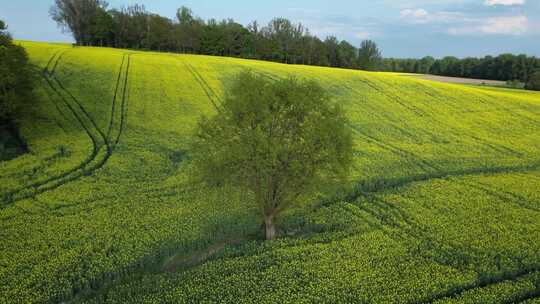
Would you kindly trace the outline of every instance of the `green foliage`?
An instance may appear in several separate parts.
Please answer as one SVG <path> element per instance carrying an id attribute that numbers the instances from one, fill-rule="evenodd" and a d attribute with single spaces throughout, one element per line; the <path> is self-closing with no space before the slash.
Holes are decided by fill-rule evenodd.
<path id="1" fill-rule="evenodd" d="M 526 89 L 540 91 L 540 70 L 532 75 L 526 85 Z"/>
<path id="2" fill-rule="evenodd" d="M 385 58 L 382 62 L 381 70 L 385 71 L 415 73 L 432 74 L 446 76 L 507 81 L 518 81 L 526 83 L 535 70 L 540 67 L 540 58 L 523 55 L 502 54 L 496 57 L 486 56 L 483 58 L 475 58 L 471 57 L 460 59 L 450 56 L 435 60 L 433 57 L 427 57 L 420 59 L 407 59 Z"/>
<path id="3" fill-rule="evenodd" d="M 17 120 L 13 116 L 22 103 L 29 100 L 32 92 L 32 76 L 26 52 L 22 47 L 13 44 L 9 33 L 2 31 L 7 28 L 2 21 L 0 27 L 0 75 L 3 75 L 0 78 L 0 127 L 6 120 Z"/>
<path id="4" fill-rule="evenodd" d="M 235 77 L 230 92 L 222 104 L 218 106 L 218 114 L 213 118 L 201 120 L 194 144 L 195 163 L 204 179 L 213 184 L 225 184 L 242 187 L 251 192 L 255 198 L 255 203 L 264 219 L 267 231 L 267 239 L 274 238 L 273 221 L 285 210 L 298 203 L 332 176 L 337 175 L 344 177 L 348 171 L 352 160 L 352 136 L 342 109 L 337 105 L 332 105 L 328 95 L 320 85 L 311 81 L 303 81 L 293 78 L 275 81 L 251 72 L 244 72 Z"/>
<path id="5" fill-rule="evenodd" d="M 82 45 L 90 45 L 92 40 L 96 39 L 93 35 L 99 35 L 98 39 L 102 39 L 102 34 L 108 32 L 102 28 L 104 24 L 100 24 L 100 22 L 107 22 L 106 18 L 103 18 L 103 14 L 108 4 L 102 0 L 55 0 L 54 3 L 49 12 L 51 17 L 64 31 L 71 32 L 77 44 Z"/>
<path id="6" fill-rule="evenodd" d="M 525 84 L 518 80 L 509 80 L 506 82 L 506 86 L 510 88 L 521 89 L 523 89 L 525 86 Z"/>
<path id="7" fill-rule="evenodd" d="M 364 40 L 361 44 L 359 51 L 358 59 L 360 68 L 366 70 L 377 70 L 379 67 L 382 58 L 381 53 L 377 45 L 374 41 L 370 40 Z"/>

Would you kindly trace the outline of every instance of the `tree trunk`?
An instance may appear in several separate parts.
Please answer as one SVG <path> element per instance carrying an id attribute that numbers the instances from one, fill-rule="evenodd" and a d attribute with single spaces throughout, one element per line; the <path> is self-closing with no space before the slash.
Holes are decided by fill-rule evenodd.
<path id="1" fill-rule="evenodd" d="M 265 229 L 265 236 L 266 240 L 274 240 L 276 236 L 276 229 L 274 221 L 274 216 L 270 215 L 266 215 L 264 219 Z"/>

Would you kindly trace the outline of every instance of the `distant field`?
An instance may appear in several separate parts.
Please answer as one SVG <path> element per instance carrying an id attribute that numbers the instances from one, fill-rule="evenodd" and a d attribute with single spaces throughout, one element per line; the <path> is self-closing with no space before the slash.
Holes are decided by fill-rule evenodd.
<path id="1" fill-rule="evenodd" d="M 36 103 L 26 108 L 21 132 L 31 152 L 12 160 L 0 163 L 0 303 L 345 303 L 540 303 L 540 93 L 434 82 L 392 73 L 376 73 L 205 56 L 178 55 L 24 42 L 32 61 L 40 71 Z M 301 208 L 291 211 L 281 220 L 283 238 L 271 243 L 256 239 L 261 226 L 249 201 L 250 195 L 226 188 L 207 188 L 189 181 L 189 142 L 200 115 L 214 115 L 231 76 L 245 68 L 275 80 L 289 75 L 318 80 L 347 112 L 355 137 L 355 164 L 350 180 L 339 189 L 323 188 Z"/>
<path id="2" fill-rule="evenodd" d="M 463 78 L 455 77 L 451 77 L 432 75 L 410 75 L 422 79 L 429 80 L 446 83 L 465 84 L 481 85 L 500 86 L 506 86 L 506 82 L 504 81 L 489 80 L 477 79 Z"/>

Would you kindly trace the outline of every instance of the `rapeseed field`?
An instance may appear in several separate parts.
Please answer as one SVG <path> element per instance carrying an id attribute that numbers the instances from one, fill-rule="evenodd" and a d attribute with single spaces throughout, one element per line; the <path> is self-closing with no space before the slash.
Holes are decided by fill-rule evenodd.
<path id="1" fill-rule="evenodd" d="M 170 54 L 28 42 L 23 42 L 38 76 L 35 102 L 25 106 L 21 132 L 30 152 L 10 161 L 0 162 L 0 303 L 49 303 L 72 302 L 95 303 L 535 303 L 540 303 L 540 94 L 526 91 L 437 83 L 404 75 L 282 64 L 229 58 Z M 190 139 L 201 115 L 214 115 L 232 76 L 246 68 L 273 79 L 292 76 L 317 80 L 346 111 L 355 137 L 355 163 L 349 183 L 322 189 L 301 209 L 289 211 L 282 220 L 281 238 L 270 243 L 258 240 L 261 227 L 245 193 L 225 188 L 207 188 L 190 180 Z"/>

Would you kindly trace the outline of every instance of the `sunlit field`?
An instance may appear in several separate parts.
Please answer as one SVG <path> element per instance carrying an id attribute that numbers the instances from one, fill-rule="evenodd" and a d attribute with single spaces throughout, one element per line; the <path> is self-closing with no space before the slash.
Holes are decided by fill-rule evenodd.
<path id="1" fill-rule="evenodd" d="M 540 93 L 516 90 L 438 83 L 397 74 L 314 67 L 218 57 L 143 52 L 115 49 L 73 47 L 69 45 L 23 42 L 39 76 L 34 103 L 25 105 L 21 131 L 30 152 L 10 161 L 0 163 L 0 303 L 56 303 L 60 302 L 111 303 L 490 303 L 540 303 Z M 349 183 L 322 189 L 300 209 L 291 210 L 281 219 L 279 240 L 263 243 L 260 223 L 248 195 L 229 188 L 209 188 L 192 182 L 189 177 L 190 139 L 201 115 L 214 115 L 232 76 L 246 68 L 272 79 L 292 76 L 317 80 L 346 111 L 355 137 L 355 162 Z"/>

